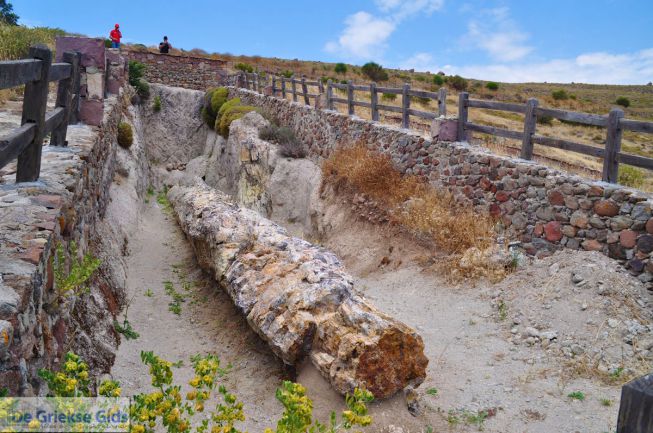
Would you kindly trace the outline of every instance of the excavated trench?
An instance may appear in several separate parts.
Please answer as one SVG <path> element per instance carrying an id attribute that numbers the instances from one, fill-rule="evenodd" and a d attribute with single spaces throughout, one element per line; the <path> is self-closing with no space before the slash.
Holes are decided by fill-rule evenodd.
<path id="1" fill-rule="evenodd" d="M 189 357 L 199 353 L 215 353 L 231 368 L 225 384 L 243 400 L 247 417 L 242 429 L 255 432 L 273 426 L 282 409 L 273 394 L 283 379 L 297 380 L 307 386 L 318 419 L 327 420 L 330 411 L 344 408 L 344 401 L 309 359 L 289 370 L 257 333 L 213 275 L 202 270 L 203 257 L 198 257 L 179 224 L 177 209 L 172 209 L 163 191 L 171 187 L 170 197 L 175 202 L 186 187 L 200 182 L 231 197 L 232 201 L 286 228 L 289 233 L 331 250 L 342 260 L 359 291 L 380 310 L 416 329 L 424 341 L 424 354 L 430 360 L 423 385 L 416 392 L 400 393 L 371 405 L 374 426 L 368 431 L 395 431 L 393 425 L 408 431 L 477 431 L 479 425 L 471 415 L 486 413 L 479 423 L 488 431 L 603 431 L 614 427 L 615 415 L 601 406 L 600 398 L 618 402 L 619 388 L 590 378 L 561 379 L 559 362 L 537 345 L 519 345 L 512 340 L 510 327 L 529 319 L 531 312 L 514 297 L 522 288 L 552 280 L 549 268 L 559 262 L 559 268 L 573 271 L 572 266 L 596 268 L 591 278 L 615 278 L 615 265 L 602 255 L 590 254 L 553 258 L 523 273 L 518 273 L 499 285 L 486 284 L 479 287 L 453 286 L 425 267 L 432 254 L 400 232 L 363 221 L 352 209 L 351 199 L 320 191 L 321 170 L 313 160 L 280 158 L 274 145 L 258 139 L 258 130 L 266 121 L 253 113 L 234 123 L 228 142 L 207 129 L 198 116 L 204 93 L 155 85 L 151 91 L 162 98 L 162 111 L 154 112 L 145 104 L 130 111 L 136 139 L 129 152 L 122 149 L 109 212 L 123 227 L 128 236 L 127 297 L 130 303 L 124 313 L 140 338 L 128 340 L 123 337 L 111 375 L 123 384 L 125 396 L 148 390 L 150 381 L 139 357 L 140 350 L 151 350 L 172 362 L 184 361 L 174 372 L 180 382 L 187 383 L 192 376 Z M 509 313 L 515 324 L 497 320 L 497 302 L 504 297 L 515 303 Z M 564 396 L 577 389 L 595 397 L 581 407 Z M 559 314 L 577 317 L 569 302 Z M 576 289 L 561 279 L 558 286 L 576 293 Z M 569 332 L 581 326 L 570 319 Z M 545 293 L 532 302 L 540 306 Z"/>

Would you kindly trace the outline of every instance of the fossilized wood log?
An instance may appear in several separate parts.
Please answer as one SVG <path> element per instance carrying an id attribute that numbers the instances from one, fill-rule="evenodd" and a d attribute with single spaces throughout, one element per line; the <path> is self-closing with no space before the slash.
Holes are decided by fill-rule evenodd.
<path id="1" fill-rule="evenodd" d="M 428 361 L 424 354 L 422 338 L 411 328 L 379 311 L 354 290 L 353 280 L 333 253 L 300 239 L 288 236 L 284 229 L 251 210 L 234 205 L 226 196 L 202 183 L 192 186 L 176 186 L 168 194 L 178 220 L 194 249 L 200 266 L 212 273 L 246 317 L 250 325 L 286 364 L 295 364 L 307 356 L 339 393 L 351 392 L 355 386 L 364 386 L 378 398 L 385 398 L 409 385 L 418 386 L 424 379 Z"/>

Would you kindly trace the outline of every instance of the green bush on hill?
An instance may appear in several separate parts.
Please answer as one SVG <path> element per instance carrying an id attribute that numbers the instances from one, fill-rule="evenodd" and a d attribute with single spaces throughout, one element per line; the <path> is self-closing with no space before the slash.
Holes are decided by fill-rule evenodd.
<path id="1" fill-rule="evenodd" d="M 626 108 L 630 106 L 630 100 L 626 97 L 621 96 L 616 99 L 615 103 Z"/>
<path id="2" fill-rule="evenodd" d="M 553 91 L 551 94 L 554 100 L 565 100 L 569 99 L 569 96 L 567 92 L 563 89 L 558 89 L 560 90 Z"/>
<path id="3" fill-rule="evenodd" d="M 242 117 L 246 114 L 253 111 L 259 112 L 259 109 L 253 106 L 235 104 L 230 106 L 220 114 L 219 121 L 220 122 L 218 131 L 223 137 L 227 138 L 229 134 L 229 128 L 232 122 Z"/>
<path id="4" fill-rule="evenodd" d="M 361 71 L 367 77 L 376 82 L 383 81 L 387 81 L 389 78 L 388 73 L 384 70 L 382 66 L 374 62 L 369 62 L 362 66 Z"/>
<path id="5" fill-rule="evenodd" d="M 495 82 L 487 82 L 485 87 L 490 90 L 494 91 L 498 90 L 499 86 L 499 84 Z"/>
<path id="6" fill-rule="evenodd" d="M 433 77 L 433 83 L 438 86 L 442 86 L 443 85 L 445 81 L 443 77 L 441 75 L 437 74 Z"/>
<path id="7" fill-rule="evenodd" d="M 118 131 L 117 140 L 119 145 L 124 148 L 129 148 L 133 143 L 133 132 L 131 127 L 128 123 L 122 122 L 118 124 Z"/>
<path id="8" fill-rule="evenodd" d="M 458 75 L 454 75 L 454 76 L 449 77 L 448 82 L 453 88 L 459 91 L 463 91 L 467 89 L 468 85 L 468 81 L 462 77 Z"/>
<path id="9" fill-rule="evenodd" d="M 146 68 L 146 65 L 137 61 L 131 60 L 129 62 L 129 84 L 135 88 L 138 95 L 146 100 L 149 96 L 149 85 L 143 78 L 144 72 Z"/>
<path id="10" fill-rule="evenodd" d="M 337 63 L 334 68 L 334 71 L 339 74 L 346 74 L 347 72 L 347 66 L 343 63 Z"/>
<path id="11" fill-rule="evenodd" d="M 238 63 L 233 67 L 236 69 L 244 72 L 251 73 L 255 70 L 254 69 L 251 65 L 244 63 L 240 62 L 242 63 Z"/>

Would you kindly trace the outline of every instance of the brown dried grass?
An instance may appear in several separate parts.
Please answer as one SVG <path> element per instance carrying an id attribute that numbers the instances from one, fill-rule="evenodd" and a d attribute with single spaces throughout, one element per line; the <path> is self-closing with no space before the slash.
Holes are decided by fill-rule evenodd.
<path id="1" fill-rule="evenodd" d="M 456 204 L 452 195 L 447 191 L 438 190 L 415 175 L 404 175 L 397 170 L 389 156 L 369 149 L 362 145 L 338 148 L 323 164 L 323 177 L 325 182 L 332 185 L 336 191 L 346 187 L 375 201 L 389 213 L 392 222 L 400 224 L 415 234 L 433 241 L 443 251 L 460 259 L 471 247 L 481 251 L 487 251 L 494 243 L 494 220 L 488 215 L 480 214 L 470 207 L 463 206 Z"/>

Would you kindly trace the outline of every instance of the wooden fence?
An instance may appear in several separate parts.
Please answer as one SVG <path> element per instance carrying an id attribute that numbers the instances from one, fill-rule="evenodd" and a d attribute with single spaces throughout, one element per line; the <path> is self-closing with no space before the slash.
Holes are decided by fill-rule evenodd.
<path id="1" fill-rule="evenodd" d="M 653 169 L 653 159 L 621 152 L 621 138 L 624 130 L 653 134 L 653 122 L 648 122 L 625 119 L 623 110 L 614 107 L 607 116 L 538 107 L 538 99 L 532 98 L 525 104 L 507 103 L 491 101 L 469 99 L 469 93 L 463 92 L 459 94 L 458 140 L 465 139 L 467 131 L 473 131 L 522 141 L 520 157 L 527 160 L 532 160 L 534 144 L 566 150 L 603 159 L 602 181 L 616 183 L 618 179 L 619 162 L 626 164 L 647 169 Z M 552 138 L 536 134 L 537 117 L 549 117 L 579 124 L 607 128 L 605 148 L 595 147 L 588 145 L 560 139 Z M 515 131 L 472 123 L 468 121 L 468 114 L 469 108 L 478 108 L 519 113 L 524 115 L 524 131 Z"/>
<path id="2" fill-rule="evenodd" d="M 79 102 L 80 75 L 79 70 L 81 54 L 73 52 L 63 53 L 63 63 L 52 63 L 52 51 L 43 46 L 30 47 L 29 58 L 21 60 L 0 62 L 0 90 L 25 85 L 21 125 L 0 138 L 0 169 L 17 158 L 16 182 L 37 181 L 40 175 L 42 144 L 46 135 L 51 134 L 50 144 L 54 146 L 66 146 L 67 127 L 70 121 L 75 121 Z M 49 82 L 59 81 L 55 110 L 46 113 Z"/>
<path id="3" fill-rule="evenodd" d="M 247 89 L 261 92 L 264 87 L 271 85 L 271 96 L 280 96 L 285 99 L 289 94 L 294 102 L 298 102 L 299 97 L 302 97 L 304 104 L 309 105 L 321 95 L 325 93 L 327 109 L 334 109 L 334 103 L 346 104 L 348 114 L 353 115 L 357 106 L 371 109 L 371 118 L 375 121 L 379 121 L 381 110 L 402 114 L 402 128 L 410 128 L 410 115 L 425 119 L 430 120 L 446 115 L 446 89 L 442 88 L 437 92 L 414 90 L 407 83 L 401 88 L 379 87 L 375 82 L 368 85 L 356 85 L 350 81 L 346 83 L 335 83 L 330 80 L 326 81 L 326 89 L 322 80 L 312 81 L 305 78 L 267 76 L 263 78 L 255 73 L 242 73 L 240 80 L 241 86 Z M 438 107 L 437 113 L 418 110 L 411 108 L 411 98 L 422 98 L 435 100 Z M 402 107 L 379 104 L 379 94 L 402 95 Z M 354 97 L 354 91 L 370 92 L 370 102 L 356 101 Z M 346 92 L 347 98 L 341 98 L 334 96 L 333 89 L 338 89 Z"/>

